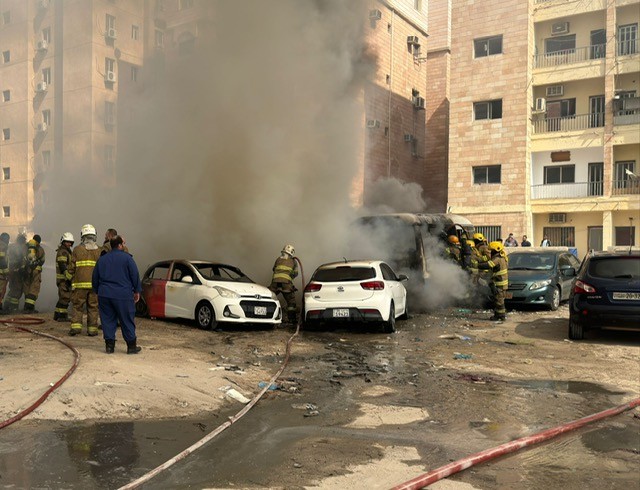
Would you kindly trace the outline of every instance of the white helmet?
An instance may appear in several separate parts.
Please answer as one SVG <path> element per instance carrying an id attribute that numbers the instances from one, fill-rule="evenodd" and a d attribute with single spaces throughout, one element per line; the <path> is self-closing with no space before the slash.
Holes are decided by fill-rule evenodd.
<path id="1" fill-rule="evenodd" d="M 96 231 L 93 225 L 90 224 L 86 224 L 82 226 L 81 231 L 81 238 L 82 238 L 88 235 L 96 235 Z"/>
<path id="2" fill-rule="evenodd" d="M 290 255 L 293 256 L 295 255 L 295 250 L 292 244 L 287 244 L 283 247 L 282 252 Z"/>
<path id="3" fill-rule="evenodd" d="M 75 242 L 74 238 L 72 233 L 68 232 L 65 232 L 61 237 L 60 241 L 61 243 L 65 241 L 72 242 L 72 243 Z"/>

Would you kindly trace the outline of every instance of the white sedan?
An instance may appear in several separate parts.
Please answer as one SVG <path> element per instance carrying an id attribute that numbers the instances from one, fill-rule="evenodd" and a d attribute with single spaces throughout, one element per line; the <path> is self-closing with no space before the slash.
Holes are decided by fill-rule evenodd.
<path id="1" fill-rule="evenodd" d="M 395 332 L 396 318 L 407 318 L 407 292 L 402 282 L 408 279 L 406 275 L 397 275 L 388 264 L 381 261 L 345 261 L 326 264 L 319 267 L 314 273 L 304 292 L 304 318 L 306 323 L 343 321 L 364 322 L 383 322 L 383 331 L 388 332 Z"/>
<path id="2" fill-rule="evenodd" d="M 208 330 L 223 322 L 238 323 L 267 324 L 274 327 L 281 322 L 282 313 L 280 305 L 274 294 L 267 288 L 255 283 L 236 267 L 229 265 L 202 261 L 166 260 L 152 265 L 143 276 L 142 283 L 143 288 L 142 301 L 138 306 L 138 313 L 146 314 L 153 318 L 182 318 L 194 320 L 199 328 Z"/>

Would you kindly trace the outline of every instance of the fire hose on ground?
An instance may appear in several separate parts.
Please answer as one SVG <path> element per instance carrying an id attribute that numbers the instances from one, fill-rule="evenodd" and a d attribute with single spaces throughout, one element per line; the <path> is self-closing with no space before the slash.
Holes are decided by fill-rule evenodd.
<path id="1" fill-rule="evenodd" d="M 297 323 L 295 331 L 286 343 L 286 348 L 285 357 L 282 365 L 279 369 L 266 384 L 261 391 L 256 394 L 247 405 L 235 415 L 231 417 L 224 423 L 220 425 L 211 432 L 175 456 L 130 483 L 119 488 L 119 490 L 127 490 L 134 489 L 147 482 L 162 472 L 188 456 L 209 442 L 229 427 L 235 423 L 250 411 L 277 380 L 287 366 L 290 358 L 291 345 L 294 339 L 299 333 L 302 321 L 302 313 Z M 296 257 L 294 257 L 300 267 L 303 285 L 305 284 L 303 267 L 301 261 Z"/>
<path id="2" fill-rule="evenodd" d="M 78 366 L 80 359 L 80 353 L 76 348 L 59 338 L 52 335 L 41 332 L 24 327 L 23 325 L 34 325 L 43 324 L 46 320 L 36 317 L 18 317 L 14 318 L 9 318 L 2 321 L 4 325 L 15 328 L 15 329 L 58 341 L 73 352 L 74 356 L 73 364 L 69 370 L 58 381 L 54 383 L 31 405 L 7 420 L 0 422 L 0 429 L 12 424 L 21 419 L 30 413 L 45 401 L 48 396 L 68 379 Z"/>

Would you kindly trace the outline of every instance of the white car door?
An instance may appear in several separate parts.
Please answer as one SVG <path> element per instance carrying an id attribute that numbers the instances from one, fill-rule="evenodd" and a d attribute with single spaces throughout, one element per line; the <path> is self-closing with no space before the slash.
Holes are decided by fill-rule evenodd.
<path id="1" fill-rule="evenodd" d="M 174 263 L 169 280 L 166 285 L 166 290 L 165 311 L 167 317 L 177 317 L 191 319 L 195 318 L 194 317 L 196 289 L 203 286 L 197 284 L 198 280 L 193 270 L 185 264 L 181 263 Z M 185 277 L 191 277 L 192 282 L 185 282 Z"/>
<path id="2" fill-rule="evenodd" d="M 398 277 L 392 269 L 386 263 L 381 263 L 380 266 L 384 279 L 390 290 L 394 302 L 396 315 L 398 316 L 404 313 L 406 306 L 405 290 L 403 284 L 400 282 Z"/>

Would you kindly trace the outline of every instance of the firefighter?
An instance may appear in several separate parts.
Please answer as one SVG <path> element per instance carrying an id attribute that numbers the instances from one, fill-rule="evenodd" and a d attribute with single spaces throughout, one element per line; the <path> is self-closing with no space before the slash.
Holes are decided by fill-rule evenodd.
<path id="1" fill-rule="evenodd" d="M 297 321 L 297 310 L 295 294 L 296 289 L 293 283 L 294 278 L 298 276 L 298 271 L 297 264 L 294 258 L 295 250 L 291 244 L 287 244 L 283 248 L 280 255 L 276 260 L 273 269 L 272 281 L 269 288 L 274 294 L 282 294 L 286 303 L 287 318 L 289 322 L 294 323 Z"/>
<path id="2" fill-rule="evenodd" d="M 445 258 L 449 259 L 459 265 L 461 265 L 461 251 L 460 242 L 458 236 L 454 235 L 449 235 L 447 239 L 448 241 L 448 245 L 445 249 Z"/>
<path id="3" fill-rule="evenodd" d="M 10 237 L 8 233 L 2 233 L 0 236 L 0 310 L 2 310 L 2 305 L 7 287 L 9 270 L 8 265 L 8 249 L 9 245 Z"/>
<path id="4" fill-rule="evenodd" d="M 25 297 L 24 310 L 25 313 L 38 313 L 35 309 L 35 304 L 39 295 L 41 284 L 42 268 L 45 261 L 45 252 L 41 245 L 41 236 L 36 234 L 27 244 L 27 263 L 24 290 Z"/>
<path id="5" fill-rule="evenodd" d="M 479 260 L 478 261 L 479 253 L 475 245 L 475 241 L 470 239 L 471 240 L 467 240 L 467 244 L 471 250 L 470 263 L 468 269 L 467 269 L 471 276 L 474 285 L 477 281 L 479 270 L 478 268 Z"/>
<path id="6" fill-rule="evenodd" d="M 54 320 L 62 322 L 68 321 L 68 308 L 71 298 L 71 281 L 72 277 L 68 270 L 70 264 L 72 253 L 72 249 L 74 242 L 74 238 L 71 232 L 66 232 L 61 236 L 59 248 L 56 251 L 56 282 L 58 290 L 58 301 L 55 307 L 54 316 Z"/>
<path id="7" fill-rule="evenodd" d="M 488 261 L 479 264 L 479 269 L 489 270 L 492 272 L 491 285 L 492 292 L 494 296 L 494 315 L 489 319 L 493 321 L 502 321 L 506 319 L 505 296 L 505 292 L 508 287 L 508 264 L 502 243 L 495 241 L 488 244 L 491 252 L 491 257 Z"/>
<path id="8" fill-rule="evenodd" d="M 87 336 L 98 336 L 98 301 L 97 296 L 92 289 L 92 278 L 93 270 L 100 256 L 100 248 L 96 242 L 97 237 L 95 228 L 90 223 L 81 227 L 81 243 L 73 249 L 69 266 L 67 271 L 71 279 L 73 310 L 69 335 L 74 336 L 82 332 L 82 325 L 83 315 L 86 306 L 87 318 Z"/>
<path id="9" fill-rule="evenodd" d="M 20 300 L 24 290 L 24 286 L 26 270 L 26 261 L 27 253 L 26 236 L 24 232 L 20 232 L 17 236 L 15 241 L 8 248 L 9 265 L 8 282 L 8 292 L 4 307 L 8 313 L 14 312 L 18 309 Z"/>

